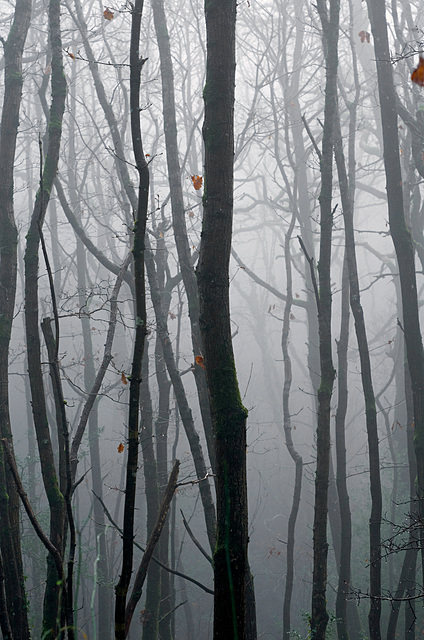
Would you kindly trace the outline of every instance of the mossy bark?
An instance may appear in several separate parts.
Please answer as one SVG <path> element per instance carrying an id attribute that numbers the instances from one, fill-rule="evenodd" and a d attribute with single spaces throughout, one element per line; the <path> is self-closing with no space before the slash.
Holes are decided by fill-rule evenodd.
<path id="1" fill-rule="evenodd" d="M 373 37 L 376 62 L 380 107 L 382 120 L 384 159 L 386 177 L 390 232 L 394 243 L 399 270 L 403 315 L 403 324 L 407 358 L 412 387 L 414 418 L 414 445 L 417 468 L 416 493 L 420 517 L 424 519 L 424 352 L 420 326 L 413 240 L 405 219 L 397 117 L 396 94 L 390 57 L 385 0 L 367 0 L 368 9 Z M 424 570 L 424 536 L 421 541 L 421 563 Z"/>
<path id="2" fill-rule="evenodd" d="M 197 272 L 200 306 L 200 323 L 216 450 L 217 540 L 214 555 L 215 598 L 214 603 L 214 639 L 244 639 L 246 635 L 246 574 L 248 570 L 247 548 L 248 544 L 247 525 L 246 436 L 247 411 L 241 401 L 236 373 L 231 336 L 229 294 L 229 265 L 232 236 L 233 203 L 234 115 L 235 81 L 235 42 L 236 2 L 232 0 L 208 0 L 205 4 L 207 39 L 207 66 L 204 92 L 205 114 L 203 133 L 205 149 L 205 171 L 204 216 L 199 261 Z"/>

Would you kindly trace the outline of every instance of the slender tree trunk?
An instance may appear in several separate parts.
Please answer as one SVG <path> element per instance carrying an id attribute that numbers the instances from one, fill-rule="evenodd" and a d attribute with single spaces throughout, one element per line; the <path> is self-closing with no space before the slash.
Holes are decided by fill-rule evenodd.
<path id="1" fill-rule="evenodd" d="M 144 0 L 136 0 L 132 8 L 130 55 L 130 82 L 131 128 L 133 148 L 139 179 L 138 209 L 135 213 L 133 255 L 134 259 L 135 303 L 135 338 L 131 374 L 128 425 L 128 454 L 126 476 L 124 509 L 122 566 L 121 573 L 116 589 L 115 616 L 115 640 L 126 640 L 126 619 L 125 614 L 127 594 L 133 569 L 133 547 L 135 498 L 138 463 L 139 431 L 139 404 L 141 377 L 141 370 L 147 325 L 144 262 L 145 246 L 145 234 L 148 208 L 149 174 L 148 166 L 143 151 L 140 121 L 140 95 L 141 70 L 144 62 L 139 56 L 139 46 L 141 22 Z"/>
<path id="2" fill-rule="evenodd" d="M 110 640 L 112 627 L 112 593 L 109 583 L 109 569 L 107 560 L 104 512 L 99 501 L 95 499 L 93 503 L 94 525 L 94 530 L 98 552 L 98 563 L 97 568 L 98 584 L 93 586 L 97 591 L 97 620 L 99 637 L 103 640 Z M 103 491 L 99 439 L 98 414 L 98 400 L 93 403 L 88 417 L 89 446 L 91 465 L 92 489 L 96 495 L 103 499 Z M 95 383 L 95 373 L 90 315 L 81 313 L 81 327 L 84 349 L 84 384 L 86 393 L 90 393 Z M 76 234 L 76 253 L 78 292 L 78 303 L 81 310 L 86 308 L 87 300 L 87 261 L 83 243 Z M 76 167 L 77 163 L 77 157 L 75 147 L 75 121 L 72 117 L 69 123 L 68 160 L 68 181 L 70 202 L 78 202 Z M 76 68 L 73 64 L 72 89 L 69 96 L 71 112 L 75 113 L 76 99 L 74 87 L 76 76 Z M 81 221 L 80 211 L 74 213 L 75 217 Z"/>
<path id="3" fill-rule="evenodd" d="M 159 335 L 157 333 L 155 348 L 155 370 L 159 396 L 158 401 L 158 413 L 155 425 L 157 470 L 159 491 L 159 498 L 162 499 L 168 480 L 168 437 L 170 406 L 170 396 L 171 384 L 167 375 L 161 342 Z M 171 608 L 170 585 L 170 576 L 168 572 L 162 570 L 161 581 L 161 594 L 159 620 L 159 635 L 162 640 L 170 640 L 170 615 Z M 158 233 L 155 259 L 157 276 L 162 302 L 162 306 L 165 317 L 168 317 L 169 305 L 172 298 L 168 295 L 164 295 L 167 254 L 163 233 Z M 159 544 L 159 558 L 162 563 L 167 566 L 169 562 L 169 523 L 167 519 L 163 527 Z"/>
<path id="4" fill-rule="evenodd" d="M 290 392 L 292 381 L 292 368 L 288 345 L 289 341 L 290 318 L 293 300 L 292 279 L 292 271 L 290 247 L 294 226 L 298 214 L 296 200 L 290 225 L 285 237 L 285 254 L 287 299 L 284 311 L 282 336 L 281 340 L 284 364 L 283 409 L 283 422 L 287 449 L 295 465 L 295 474 L 293 498 L 288 524 L 287 541 L 287 559 L 286 580 L 283 605 L 283 640 L 289 640 L 291 631 L 291 606 L 294 578 L 295 527 L 300 504 L 303 472 L 303 460 L 294 445 L 292 435 L 291 417 L 289 403 Z M 294 191 L 297 191 L 297 184 L 294 184 Z"/>
<path id="5" fill-rule="evenodd" d="M 152 4 L 155 28 L 159 50 L 162 85 L 162 95 L 165 138 L 173 224 L 173 228 L 181 272 L 187 297 L 191 330 L 192 346 L 194 355 L 202 355 L 202 348 L 199 321 L 199 304 L 196 277 L 193 269 L 185 219 L 185 211 L 181 179 L 175 107 L 174 79 L 169 36 L 163 0 L 153 0 Z M 204 370 L 200 367 L 194 367 L 194 374 L 208 450 L 209 458 L 213 470 L 215 465 L 214 439 Z"/>
<path id="6" fill-rule="evenodd" d="M 313 567 L 311 633 L 314 640 L 324 640 L 328 621 L 326 602 L 327 560 L 328 551 L 327 532 L 328 494 L 330 446 L 330 407 L 335 374 L 332 358 L 331 319 L 332 298 L 331 285 L 331 244 L 333 220 L 332 197 L 332 166 L 333 156 L 334 122 L 337 106 L 337 74 L 338 62 L 339 0 L 330 0 L 328 13 L 327 4 L 320 0 L 317 5 L 322 25 L 326 67 L 326 78 L 323 137 L 321 163 L 320 222 L 320 249 L 318 270 L 319 278 L 319 291 L 317 299 L 318 311 L 321 379 L 318 391 L 317 458 L 313 536 L 313 550 L 314 554 Z"/>
<path id="7" fill-rule="evenodd" d="M 160 499 L 162 498 L 168 479 L 168 436 L 170 405 L 170 393 L 171 385 L 166 373 L 166 368 L 159 336 L 157 336 L 155 353 L 156 375 L 158 384 L 159 402 L 157 419 L 155 424 L 158 482 Z M 170 640 L 170 577 L 168 572 L 162 571 L 161 580 L 161 593 L 160 612 L 159 635 L 164 640 Z M 159 543 L 159 560 L 167 566 L 169 562 L 169 524 L 167 519 L 164 525 Z"/>
<path id="8" fill-rule="evenodd" d="M 153 439 L 152 405 L 149 386 L 148 343 L 146 343 L 143 361 L 141 392 L 141 417 L 142 423 L 141 427 L 140 442 L 143 456 L 147 511 L 147 534 L 150 538 L 159 510 L 159 496 L 157 470 Z M 143 621 L 143 640 L 157 640 L 159 631 L 159 609 L 161 594 L 161 569 L 157 563 L 153 562 L 149 566 L 147 577 L 145 609 L 145 615 Z"/>
<path id="9" fill-rule="evenodd" d="M 361 366 L 361 378 L 364 396 L 370 471 L 371 511 L 369 527 L 370 539 L 370 592 L 371 600 L 369 616 L 369 627 L 371 640 L 380 640 L 381 592 L 381 563 L 380 550 L 382 501 L 376 405 L 372 381 L 371 365 L 364 316 L 360 298 L 360 292 L 356 256 L 353 220 L 353 202 L 349 194 L 349 188 L 342 144 L 342 140 L 339 116 L 338 111 L 335 120 L 335 154 L 342 202 L 346 242 L 346 257 L 348 266 L 350 289 L 350 304 L 355 322 L 355 327 Z"/>
<path id="10" fill-rule="evenodd" d="M 216 522 L 215 511 L 210 484 L 207 475 L 207 469 L 199 437 L 195 427 L 193 418 L 179 371 L 176 367 L 172 343 L 168 335 L 166 315 L 163 310 L 161 294 L 157 279 L 154 260 L 152 252 L 148 245 L 148 240 L 146 237 L 146 269 L 148 276 L 150 288 L 150 293 L 155 314 L 157 331 L 161 341 L 164 360 L 172 383 L 178 405 L 178 407 L 192 455 L 197 477 L 199 481 L 199 490 L 202 502 L 208 539 L 212 550 L 215 546 L 215 528 Z"/>
<path id="11" fill-rule="evenodd" d="M 418 519 L 418 512 L 415 497 L 416 464 L 413 441 L 414 427 L 413 401 L 410 376 L 407 362 L 404 364 L 404 381 L 406 406 L 407 450 L 409 465 L 409 485 L 410 505 L 409 524 L 412 525 L 413 521 Z M 408 537 L 408 546 L 403 561 L 397 587 L 394 592 L 396 598 L 408 597 L 414 594 L 416 585 L 416 567 L 418 556 L 417 535 L 413 528 Z M 405 601 L 405 637 L 412 640 L 415 636 L 415 603 L 412 599 L 411 602 Z M 386 640 L 395 640 L 401 603 L 400 599 L 392 603 L 389 617 Z"/>
<path id="12" fill-rule="evenodd" d="M 350 587 L 351 541 L 352 543 L 350 506 L 346 478 L 346 459 L 345 424 L 348 401 L 347 358 L 349 338 L 349 282 L 347 260 L 345 255 L 343 264 L 342 287 L 341 318 L 340 337 L 337 343 L 338 369 L 338 399 L 335 423 L 336 451 L 337 465 L 336 480 L 340 506 L 341 526 L 342 533 L 341 538 L 341 552 L 339 566 L 338 586 L 336 600 L 336 612 L 338 635 L 339 640 L 348 640 L 347 605 L 347 597 Z"/>

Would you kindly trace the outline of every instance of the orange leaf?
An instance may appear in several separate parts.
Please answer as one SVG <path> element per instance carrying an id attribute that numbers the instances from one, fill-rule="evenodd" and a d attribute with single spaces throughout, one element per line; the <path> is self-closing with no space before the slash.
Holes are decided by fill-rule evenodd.
<path id="1" fill-rule="evenodd" d="M 74 55 L 75 54 L 73 54 L 69 52 L 67 52 L 67 55 L 74 60 L 76 59 Z"/>
<path id="2" fill-rule="evenodd" d="M 114 13 L 108 8 L 106 8 L 103 13 L 104 18 L 109 21 L 111 21 L 114 17 Z"/>
<path id="3" fill-rule="evenodd" d="M 204 360 L 203 356 L 195 356 L 195 360 L 196 364 L 200 366 L 203 369 L 205 369 Z"/>
<path id="4" fill-rule="evenodd" d="M 197 175 L 192 175 L 191 178 L 194 187 L 196 191 L 201 189 L 203 181 L 203 179 L 201 176 Z"/>
<path id="5" fill-rule="evenodd" d="M 121 443 L 120 443 L 117 449 L 119 453 L 122 453 L 124 449 L 124 445 Z"/>
<path id="6" fill-rule="evenodd" d="M 124 385 L 127 385 L 128 383 L 128 381 L 123 371 L 121 375 L 121 380 Z"/>
<path id="7" fill-rule="evenodd" d="M 419 61 L 417 68 L 412 72 L 411 77 L 411 81 L 417 84 L 422 87 L 423 85 L 424 87 L 424 59 L 420 54 Z"/>
<path id="8" fill-rule="evenodd" d="M 363 30 L 358 33 L 362 44 L 363 43 L 366 41 L 368 43 L 370 43 L 370 33 L 366 31 Z"/>

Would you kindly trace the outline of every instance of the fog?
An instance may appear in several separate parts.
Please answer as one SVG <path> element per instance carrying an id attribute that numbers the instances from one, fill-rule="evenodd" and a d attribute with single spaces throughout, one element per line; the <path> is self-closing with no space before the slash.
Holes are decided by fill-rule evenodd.
<path id="1" fill-rule="evenodd" d="M 220 546 L 208 525 L 206 484 L 219 520 L 220 460 L 215 461 L 214 437 L 221 438 L 216 406 L 227 402 L 225 377 L 221 399 L 214 396 L 205 299 L 201 289 L 202 252 L 207 243 L 218 264 L 223 242 L 204 233 L 212 183 L 204 118 L 210 82 L 205 90 L 207 53 L 220 44 L 207 37 L 203 2 L 143 2 L 137 63 L 130 61 L 131 30 L 136 12 L 131 2 L 109 6 L 97 2 L 0 0 L 1 81 L 0 194 L 0 360 L 1 370 L 0 625 L 3 639 L 56 638 L 175 640 L 307 638 L 414 638 L 423 633 L 423 427 L 424 359 L 419 330 L 423 284 L 424 73 L 418 67 L 424 29 L 421 2 L 339 1 L 244 0 L 237 4 L 235 102 L 228 112 L 234 119 L 234 169 L 231 256 L 229 267 L 230 324 L 240 399 L 246 409 L 247 515 L 248 555 L 256 603 L 248 586 L 241 606 L 231 590 L 228 609 L 238 624 L 218 633 L 216 572 Z M 125 630 L 118 630 L 115 602 L 129 546 L 132 554 L 124 613 L 176 458 L 181 464 L 170 498 L 140 597 Z M 146 322 L 140 314 L 135 242 L 143 196 L 146 200 L 145 295 Z M 136 335 L 140 328 L 146 334 L 139 378 L 134 377 Z M 133 533 L 125 534 L 130 478 L 134 484 Z M 239 570 L 229 541 L 226 550 L 230 585 Z M 140 71 L 139 107 L 135 107 L 129 74 Z M 134 136 L 134 110 L 140 113 L 142 160 Z M 137 395 L 135 445 L 131 435 L 131 394 Z M 45 317 L 53 334 L 49 353 L 41 323 Z M 334 378 L 329 388 L 324 367 L 329 351 Z M 226 2 L 209 0 L 205 7 L 223 14 Z M 226 496 L 228 512 L 243 511 L 239 503 Z M 139 452 L 134 475 L 128 462 L 134 449 Z M 321 441 L 326 414 L 330 446 Z M 63 117 L 51 108 L 63 95 Z M 23 487 L 10 472 L 15 463 Z M 349 210 L 355 241 L 349 241 Z M 325 237 L 331 261 L 326 272 Z M 175 120 L 177 146 L 170 142 Z M 343 185 L 340 156 L 347 171 Z M 218 92 L 214 106 L 226 102 Z M 215 166 L 226 160 L 216 152 Z M 143 174 L 151 185 L 143 192 Z"/>

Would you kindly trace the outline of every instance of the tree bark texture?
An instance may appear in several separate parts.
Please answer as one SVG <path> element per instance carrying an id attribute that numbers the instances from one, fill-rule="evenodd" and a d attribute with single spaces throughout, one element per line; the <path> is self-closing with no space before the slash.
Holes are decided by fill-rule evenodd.
<path id="1" fill-rule="evenodd" d="M 214 559 L 215 596 L 214 607 L 214 640 L 245 640 L 245 577 L 248 566 L 247 555 L 248 536 L 247 530 L 246 433 L 247 412 L 241 401 L 237 379 L 231 336 L 229 296 L 229 264 L 231 249 L 233 209 L 234 113 L 235 83 L 235 42 L 236 2 L 232 0 L 207 0 L 205 7 L 207 38 L 207 54 L 206 83 L 204 89 L 205 116 L 203 130 L 205 153 L 205 170 L 204 214 L 199 261 L 197 271 L 200 305 L 200 322 L 216 449 L 217 537 Z"/>
<path id="2" fill-rule="evenodd" d="M 5 72 L 4 77 L 4 94 L 0 130 L 0 174 L 2 178 L 0 182 L 0 436 L 7 439 L 12 446 L 12 439 L 9 410 L 8 359 L 15 300 L 17 267 L 17 245 L 18 239 L 14 216 L 13 177 L 23 80 L 22 69 L 22 56 L 30 22 L 31 10 L 31 0 L 18 0 L 15 7 L 14 20 L 7 39 L 3 44 Z M 29 633 L 25 596 L 19 530 L 19 500 L 14 483 L 3 460 L 3 452 L 0 447 L 0 553 L 5 558 L 2 588 L 5 592 L 10 616 L 11 631 L 16 638 L 28 639 Z"/>
<path id="3" fill-rule="evenodd" d="M 59 488 L 56 472 L 47 416 L 44 388 L 41 369 L 41 351 L 39 331 L 38 290 L 39 250 L 40 234 L 58 166 L 62 129 L 62 124 L 66 95 L 66 81 L 63 69 L 60 23 L 60 1 L 50 0 L 49 7 L 49 29 L 52 58 L 51 67 L 51 92 L 52 98 L 49 112 L 47 153 L 45 159 L 41 185 L 36 197 L 27 240 L 25 255 L 25 320 L 28 358 L 28 369 L 31 389 L 32 407 L 43 480 L 50 511 L 50 540 L 59 553 L 63 552 L 64 530 L 64 500 Z M 43 615 L 43 634 L 45 638 L 52 638 L 56 636 L 59 599 L 58 576 L 53 558 L 49 555 Z"/>
<path id="4" fill-rule="evenodd" d="M 414 249 L 412 238 L 405 219 L 401 168 L 400 161 L 396 95 L 390 56 L 384 0 L 367 0 L 375 51 L 379 95 L 382 123 L 383 143 L 390 230 L 395 248 L 399 270 L 403 315 L 403 321 L 406 352 L 412 387 L 414 418 L 414 445 L 417 467 L 416 494 L 420 517 L 424 518 L 424 353 L 419 318 Z M 424 546 L 420 545 L 422 549 L 421 560 L 424 568 Z"/>

